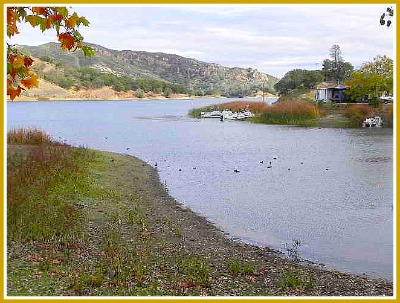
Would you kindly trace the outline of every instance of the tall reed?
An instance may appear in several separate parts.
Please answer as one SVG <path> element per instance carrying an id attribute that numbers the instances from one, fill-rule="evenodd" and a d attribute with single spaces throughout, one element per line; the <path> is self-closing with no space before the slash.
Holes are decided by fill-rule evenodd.
<path id="1" fill-rule="evenodd" d="M 283 101 L 275 103 L 262 112 L 259 116 L 255 118 L 256 122 L 271 124 L 277 124 L 300 125 L 313 125 L 320 114 L 319 110 L 313 105 L 307 102 L 294 100 L 288 101 Z"/>
<path id="2" fill-rule="evenodd" d="M 15 128 L 11 130 L 10 130 L 7 135 L 7 143 L 14 144 L 31 144 L 33 145 L 48 144 L 52 143 L 51 137 L 48 134 L 37 128 Z"/>
<path id="3" fill-rule="evenodd" d="M 11 131 L 8 135 L 9 142 L 24 143 L 23 148 L 14 149 L 10 146 L 7 157 L 7 235 L 9 240 L 37 240 L 46 241 L 57 239 L 73 239 L 80 236 L 83 230 L 84 215 L 78 205 L 79 199 L 88 189 L 90 185 L 84 162 L 89 151 L 81 148 L 76 149 L 64 144 L 60 144 L 51 141 L 49 136 L 38 130 L 19 129 Z M 26 143 L 39 144 L 27 147 Z"/>

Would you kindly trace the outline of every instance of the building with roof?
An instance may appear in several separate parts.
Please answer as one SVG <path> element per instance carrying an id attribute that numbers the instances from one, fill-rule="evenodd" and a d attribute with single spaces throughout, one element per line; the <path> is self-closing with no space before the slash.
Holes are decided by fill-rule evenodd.
<path id="1" fill-rule="evenodd" d="M 336 102 L 340 103 L 344 102 L 344 91 L 350 87 L 334 83 L 323 83 L 317 86 L 315 94 L 315 98 L 316 102 Z"/>

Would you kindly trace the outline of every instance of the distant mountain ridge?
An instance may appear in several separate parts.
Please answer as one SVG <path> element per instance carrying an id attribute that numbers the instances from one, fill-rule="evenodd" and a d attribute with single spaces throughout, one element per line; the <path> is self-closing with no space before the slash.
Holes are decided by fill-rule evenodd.
<path id="1" fill-rule="evenodd" d="M 154 79 L 183 85 L 189 89 L 202 92 L 215 92 L 219 91 L 222 95 L 237 94 L 247 94 L 261 89 L 264 83 L 264 90 L 272 93 L 275 92 L 274 85 L 278 80 L 276 77 L 260 72 L 256 69 L 250 68 L 226 67 L 219 64 L 202 62 L 198 60 L 177 55 L 158 52 L 151 52 L 127 50 L 120 51 L 109 49 L 99 45 L 93 44 L 88 44 L 95 49 L 96 55 L 92 57 L 85 57 L 82 52 L 66 52 L 61 50 L 58 43 L 47 43 L 39 46 L 20 46 L 26 51 L 30 53 L 33 57 L 50 59 L 56 63 L 60 63 L 75 68 L 89 67 L 97 70 L 103 73 L 113 74 L 119 76 L 126 76 L 136 79 Z"/>

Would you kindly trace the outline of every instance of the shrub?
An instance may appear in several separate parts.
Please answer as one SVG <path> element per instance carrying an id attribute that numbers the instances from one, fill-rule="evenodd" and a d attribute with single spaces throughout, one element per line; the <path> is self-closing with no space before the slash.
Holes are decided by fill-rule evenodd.
<path id="1" fill-rule="evenodd" d="M 393 127 L 393 106 L 389 106 L 384 109 L 382 115 L 383 121 L 387 127 Z"/>
<path id="2" fill-rule="evenodd" d="M 138 89 L 136 92 L 137 98 L 144 98 L 145 94 L 144 96 L 144 91 L 142 89 Z"/>
<path id="3" fill-rule="evenodd" d="M 346 107 L 344 115 L 348 118 L 349 118 L 354 125 L 360 125 L 362 121 L 371 116 L 374 114 L 374 110 L 369 105 L 365 104 L 356 104 Z"/>
<path id="4" fill-rule="evenodd" d="M 50 135 L 49 135 L 41 130 L 36 128 L 28 128 L 30 129 L 22 128 L 15 128 L 8 132 L 7 137 L 7 143 L 12 144 L 27 144 L 32 145 L 49 144 L 53 142 L 51 139 Z"/>

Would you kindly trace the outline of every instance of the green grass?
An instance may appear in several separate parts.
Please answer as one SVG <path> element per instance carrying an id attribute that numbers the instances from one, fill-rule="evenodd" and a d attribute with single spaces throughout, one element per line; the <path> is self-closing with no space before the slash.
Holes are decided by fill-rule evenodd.
<path id="1" fill-rule="evenodd" d="M 207 287 L 211 287 L 210 276 L 211 271 L 205 259 L 197 256 L 190 256 L 187 258 L 182 258 L 178 260 L 178 272 L 183 274 L 184 279 L 179 283 L 181 286 L 186 288 L 194 286 Z"/>
<path id="2" fill-rule="evenodd" d="M 15 131 L 7 137 L 9 143 L 17 142 L 21 144 L 33 143 L 38 145 L 8 153 L 7 158 L 8 162 L 7 169 L 7 214 L 8 236 L 9 240 L 31 241 L 77 241 L 84 236 L 85 216 L 80 206 L 80 200 L 91 190 L 90 178 L 87 171 L 86 162 L 94 156 L 90 151 L 83 148 L 72 148 L 66 145 L 53 143 L 46 135 L 40 136 L 37 130 L 24 130 L 19 133 Z"/>
<path id="3" fill-rule="evenodd" d="M 301 279 L 299 278 L 297 273 L 295 271 L 291 270 L 289 271 L 284 273 L 281 278 L 278 282 L 278 288 L 283 289 L 291 288 L 295 288 L 299 287 L 302 283 Z"/>
<path id="4" fill-rule="evenodd" d="M 254 117 L 249 121 L 256 123 L 266 124 L 285 125 L 292 125 L 306 127 L 313 127 L 317 126 L 317 121 L 313 119 L 304 119 L 294 118 L 287 116 L 282 116 L 266 115 L 264 116 Z"/>
<path id="5" fill-rule="evenodd" d="M 248 262 L 247 262 L 236 258 L 234 259 L 229 260 L 228 267 L 229 272 L 234 275 L 245 274 L 253 274 L 255 271 L 254 265 Z"/>
<path id="6" fill-rule="evenodd" d="M 116 162 L 109 154 L 93 151 L 83 148 L 75 148 L 52 141 L 48 135 L 37 129 L 21 129 L 10 132 L 8 136 L 7 201 L 8 281 L 12 285 L 8 290 L 9 295 L 148 295 L 176 295 L 199 294 L 200 289 L 210 287 L 210 269 L 205 259 L 201 257 L 187 255 L 177 244 L 168 242 L 154 235 L 154 224 L 159 225 L 150 215 L 145 202 L 147 198 L 145 193 L 138 191 L 130 184 L 126 191 L 115 183 L 123 176 L 112 176 L 104 176 L 104 172 L 111 167 L 126 166 L 126 163 Z M 183 231 L 180 225 L 167 218 L 162 228 L 176 239 L 182 239 Z"/>
<path id="7" fill-rule="evenodd" d="M 277 283 L 278 288 L 282 291 L 286 291 L 291 289 L 295 289 L 301 294 L 306 291 L 315 288 L 315 278 L 311 275 L 303 273 L 299 270 L 293 269 L 288 269 L 282 273 L 281 277 Z"/>

